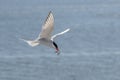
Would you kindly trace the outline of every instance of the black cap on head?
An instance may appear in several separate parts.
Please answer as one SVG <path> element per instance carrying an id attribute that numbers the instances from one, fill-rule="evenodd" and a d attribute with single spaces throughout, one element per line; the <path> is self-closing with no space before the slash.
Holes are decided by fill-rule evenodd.
<path id="1" fill-rule="evenodd" d="M 57 44 L 53 41 L 53 45 L 54 45 L 57 50 L 58 48 Z"/>

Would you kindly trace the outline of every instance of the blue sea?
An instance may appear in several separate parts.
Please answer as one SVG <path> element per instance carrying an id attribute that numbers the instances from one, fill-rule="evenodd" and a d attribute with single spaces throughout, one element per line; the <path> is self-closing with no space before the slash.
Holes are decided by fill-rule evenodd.
<path id="1" fill-rule="evenodd" d="M 120 80 L 120 0 L 61 0 L 57 1 L 53 0 L 0 0 L 0 80 Z M 58 45 L 60 49 L 61 53 L 60 55 L 56 55 L 55 50 L 45 46 L 30 47 L 29 45 L 19 39 L 21 38 L 28 39 L 32 40 L 36 38 L 41 30 L 41 28 L 50 10 L 53 13 L 55 18 L 55 26 L 53 34 L 55 34 L 68 28 L 72 29 L 69 32 L 59 37 L 55 41 Z"/>

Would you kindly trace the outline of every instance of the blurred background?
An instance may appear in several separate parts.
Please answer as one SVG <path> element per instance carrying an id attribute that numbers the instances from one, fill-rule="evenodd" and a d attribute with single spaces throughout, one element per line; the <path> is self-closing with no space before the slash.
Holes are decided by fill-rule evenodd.
<path id="1" fill-rule="evenodd" d="M 51 0 L 53 1 L 45 0 L 0 0 L 0 80 L 120 80 L 120 37 L 119 39 L 120 31 L 120 1 L 118 0 L 63 0 L 57 1 Z M 53 35 L 70 27 L 71 31 L 58 38 L 55 41 L 58 45 L 61 51 L 61 53 L 59 56 L 55 54 L 54 49 L 49 48 L 44 46 L 31 47 L 22 41 L 21 42 L 20 38 L 29 39 L 35 39 L 38 35 L 49 11 L 50 11 L 54 14 L 55 22 L 54 30 Z"/>

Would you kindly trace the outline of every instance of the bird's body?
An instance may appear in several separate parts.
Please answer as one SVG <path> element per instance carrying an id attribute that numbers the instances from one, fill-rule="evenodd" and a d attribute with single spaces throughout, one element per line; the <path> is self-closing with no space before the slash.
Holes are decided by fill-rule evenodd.
<path id="1" fill-rule="evenodd" d="M 69 31 L 71 29 L 67 29 L 64 31 L 55 35 L 51 36 L 54 26 L 54 18 L 52 13 L 50 12 L 52 11 L 50 11 L 46 20 L 44 23 L 43 27 L 42 25 L 42 30 L 37 39 L 33 40 L 29 40 L 21 39 L 26 42 L 31 46 L 33 47 L 39 45 L 43 45 L 47 46 L 51 48 L 55 48 L 56 49 L 56 53 L 59 53 L 59 49 L 57 45 L 54 41 L 54 39 L 58 36 L 63 34 Z"/>
<path id="2" fill-rule="evenodd" d="M 49 39 L 43 38 L 42 38 L 38 40 L 40 44 L 41 43 L 43 45 L 45 45 L 49 47 L 53 48 L 53 41 Z"/>

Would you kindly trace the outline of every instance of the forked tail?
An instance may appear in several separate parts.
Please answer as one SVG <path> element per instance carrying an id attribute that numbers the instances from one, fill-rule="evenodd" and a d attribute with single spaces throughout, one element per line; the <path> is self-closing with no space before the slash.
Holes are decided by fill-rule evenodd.
<path id="1" fill-rule="evenodd" d="M 40 44 L 38 42 L 29 40 L 21 39 L 23 41 L 29 44 L 30 46 L 34 47 Z"/>

